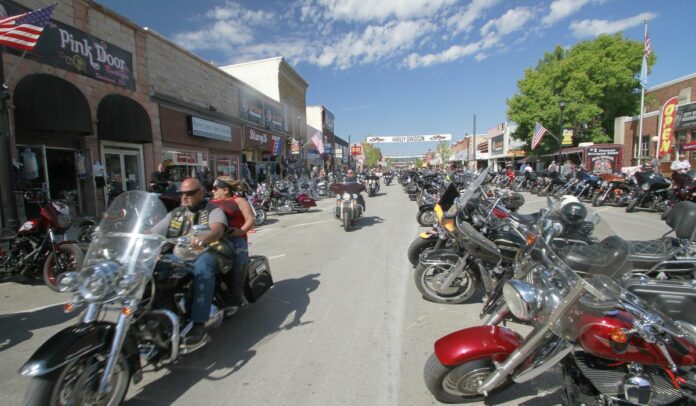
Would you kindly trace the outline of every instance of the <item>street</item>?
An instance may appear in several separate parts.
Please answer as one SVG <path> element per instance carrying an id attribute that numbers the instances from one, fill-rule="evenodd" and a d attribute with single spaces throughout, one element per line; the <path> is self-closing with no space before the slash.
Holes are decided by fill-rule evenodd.
<path id="1" fill-rule="evenodd" d="M 212 332 L 212 341 L 202 349 L 182 358 L 173 366 L 145 374 L 143 381 L 130 387 L 125 405 L 189 405 L 197 402 L 209 405 L 420 405 L 437 404 L 425 387 L 422 376 L 423 367 L 437 338 L 464 327 L 479 324 L 480 297 L 466 305 L 443 305 L 428 302 L 421 298 L 413 282 L 411 267 L 406 257 L 406 249 L 421 229 L 415 220 L 417 208 L 396 183 L 383 187 L 378 197 L 366 198 L 367 210 L 356 230 L 346 233 L 332 216 L 333 198 L 325 198 L 318 202 L 318 207 L 305 214 L 274 215 L 250 237 L 250 253 L 268 256 L 276 285 L 266 295 Z M 70 296 L 54 293 L 42 285 L 30 286 L 6 282 L 0 284 L 0 405 L 20 405 L 29 380 L 16 373 L 20 366 L 51 335 L 74 322 L 72 315 L 63 314 L 61 304 Z M 561 404 L 558 370 L 552 370 L 526 384 L 512 387 L 488 400 L 487 404 L 524 405 Z M 597 211 L 625 239 L 655 239 L 669 230 L 657 214 L 645 212 L 626 214 L 623 207 L 602 207 Z M 527 201 L 521 211 L 527 214 L 545 206 L 547 199 L 525 194 Z"/>

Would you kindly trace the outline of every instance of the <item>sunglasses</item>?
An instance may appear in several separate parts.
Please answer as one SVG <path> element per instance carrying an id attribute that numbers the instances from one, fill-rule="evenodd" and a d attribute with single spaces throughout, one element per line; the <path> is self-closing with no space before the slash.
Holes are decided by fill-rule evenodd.
<path id="1" fill-rule="evenodd" d="M 179 194 L 190 197 L 193 196 L 200 191 L 200 188 L 198 188 L 193 190 L 187 191 L 179 191 Z"/>

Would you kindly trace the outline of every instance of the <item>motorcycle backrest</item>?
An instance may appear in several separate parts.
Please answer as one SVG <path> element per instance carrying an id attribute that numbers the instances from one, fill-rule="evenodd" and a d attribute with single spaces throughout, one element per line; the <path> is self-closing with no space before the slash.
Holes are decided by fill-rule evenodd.
<path id="1" fill-rule="evenodd" d="M 671 209 L 663 214 L 662 218 L 672 229 L 678 238 L 683 239 L 688 239 L 692 241 L 696 241 L 696 203 L 688 201 L 681 201 Z"/>

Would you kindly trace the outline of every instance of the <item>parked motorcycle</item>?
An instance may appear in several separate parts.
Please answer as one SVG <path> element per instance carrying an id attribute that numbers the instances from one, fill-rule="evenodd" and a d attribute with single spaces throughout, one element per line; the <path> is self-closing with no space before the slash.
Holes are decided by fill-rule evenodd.
<path id="1" fill-rule="evenodd" d="M 45 200 L 43 193 L 28 193 L 24 194 L 26 200 L 41 205 L 39 217 L 30 219 L 20 226 L 16 235 L 8 238 L 9 248 L 5 250 L 0 249 L 0 272 L 12 274 L 20 273 L 25 277 L 30 279 L 41 278 L 51 290 L 57 291 L 56 277 L 63 273 L 76 270 L 82 262 L 83 252 L 78 244 L 78 240 L 66 240 L 65 235 L 72 224 L 72 218 L 69 207 L 65 202 L 58 200 Z M 94 223 L 88 220 L 79 225 L 78 236 L 83 242 L 88 242 L 91 237 L 90 232 Z"/>
<path id="2" fill-rule="evenodd" d="M 181 261 L 197 254 L 188 247 L 187 238 L 171 240 L 147 231 L 168 213 L 156 195 L 140 191 L 129 191 L 116 197 L 105 214 L 86 255 L 83 267 L 78 271 L 66 272 L 59 277 L 58 284 L 62 290 L 75 292 L 72 300 L 65 305 L 65 311 L 73 311 L 86 306 L 80 322 L 59 332 L 47 340 L 20 369 L 21 374 L 30 377 L 24 405 L 78 405 L 93 404 L 116 405 L 121 403 L 128 389 L 130 381 L 139 382 L 148 365 L 154 371 L 166 365 L 173 365 L 181 356 L 198 348 L 180 347 L 180 342 L 191 330 L 190 314 L 192 300 L 193 278 L 187 263 Z M 274 284 L 266 257 L 252 257 L 245 279 L 245 296 L 249 302 L 254 302 Z M 228 290 L 222 278 L 217 279 L 207 328 L 220 326 L 224 316 L 221 308 Z M 160 260 L 160 253 L 163 247 L 174 243 L 177 260 Z M 109 309 L 117 310 L 117 322 L 104 321 L 104 316 Z M 195 225 L 197 232 L 206 232 L 199 227 Z"/>
<path id="3" fill-rule="evenodd" d="M 265 185 L 257 191 L 257 195 L 253 199 L 253 206 L 261 208 L 266 212 L 285 213 L 289 213 L 295 211 L 301 213 L 307 212 L 312 207 L 316 206 L 315 200 L 306 194 L 302 193 L 292 193 L 287 186 L 283 187 L 277 186 L 266 187 Z"/>
<path id="4" fill-rule="evenodd" d="M 526 237 L 529 244 L 525 253 L 517 258 L 515 277 L 504 283 L 503 292 L 505 309 L 510 315 L 531 325 L 534 329 L 524 337 L 500 324 L 508 317 L 490 318 L 485 325 L 463 329 L 439 339 L 424 369 L 426 386 L 439 402 L 464 403 L 480 401 L 510 385 L 524 383 L 559 364 L 563 375 L 565 403 L 571 405 L 657 404 L 687 404 L 695 398 L 696 315 L 688 310 L 693 304 L 693 296 L 684 294 L 691 281 L 650 284 L 636 280 L 634 285 L 621 285 L 616 282 L 623 279 L 623 265 L 630 252 L 629 244 L 613 234 L 607 224 L 596 220 L 593 234 L 601 241 L 593 246 L 551 243 L 562 229 L 553 219 L 559 212 L 552 206 Z M 683 231 L 677 237 L 693 240 L 696 233 L 696 210 L 685 210 L 672 228 Z"/>
<path id="5" fill-rule="evenodd" d="M 330 186 L 330 190 L 336 194 L 336 205 L 334 211 L 334 217 L 338 219 L 342 222 L 344 230 L 348 232 L 362 214 L 364 209 L 358 202 L 358 194 L 366 190 L 365 185 L 358 182 L 344 182 L 342 183 L 334 183 Z"/>
<path id="6" fill-rule="evenodd" d="M 633 212 L 637 208 L 646 208 L 658 212 L 664 211 L 668 205 L 671 196 L 670 183 L 666 178 L 659 174 L 654 173 L 650 168 L 634 173 L 637 188 L 629 194 L 629 202 L 626 208 L 626 212 Z"/>
<path id="7" fill-rule="evenodd" d="M 594 192 L 592 199 L 592 205 L 598 207 L 605 204 L 622 205 L 628 204 L 629 195 L 631 190 L 629 182 L 625 176 L 614 174 L 599 174 L 601 184 Z"/>

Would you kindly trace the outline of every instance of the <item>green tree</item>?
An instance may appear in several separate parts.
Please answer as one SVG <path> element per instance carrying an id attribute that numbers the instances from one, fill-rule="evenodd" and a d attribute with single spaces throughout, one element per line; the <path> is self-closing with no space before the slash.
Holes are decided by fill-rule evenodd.
<path id="1" fill-rule="evenodd" d="M 442 164 L 445 164 L 449 162 L 449 159 L 451 155 L 451 147 L 449 143 L 444 141 L 438 144 L 435 151 L 437 155 L 439 155 L 442 160 Z"/>
<path id="2" fill-rule="evenodd" d="M 644 46 L 642 42 L 626 39 L 620 34 L 602 35 L 593 40 L 579 43 L 569 49 L 564 49 L 559 46 L 552 52 L 547 52 L 534 69 L 525 69 L 524 78 L 518 81 L 518 93 L 508 100 L 508 117 L 518 125 L 513 137 L 527 142 L 526 149 L 530 149 L 535 123 L 539 122 L 553 134 L 559 136 L 560 100 L 566 104 L 563 113 L 564 128 L 573 129 L 575 143 L 586 141 L 599 142 L 608 142 L 613 139 L 614 119 L 619 116 L 638 114 L 640 101 L 640 88 L 639 77 Z M 539 155 L 557 151 L 559 141 L 547 134 L 534 152 Z M 648 61 L 649 68 L 654 65 L 656 58 L 653 52 Z"/>
<path id="3" fill-rule="evenodd" d="M 363 153 L 365 158 L 364 163 L 365 165 L 373 167 L 378 165 L 381 160 L 382 156 L 380 148 L 376 147 L 369 143 L 363 143 Z"/>
<path id="4" fill-rule="evenodd" d="M 422 168 L 423 164 L 423 160 L 420 158 L 416 158 L 414 162 L 414 164 L 416 167 L 417 168 Z"/>

